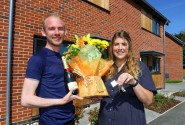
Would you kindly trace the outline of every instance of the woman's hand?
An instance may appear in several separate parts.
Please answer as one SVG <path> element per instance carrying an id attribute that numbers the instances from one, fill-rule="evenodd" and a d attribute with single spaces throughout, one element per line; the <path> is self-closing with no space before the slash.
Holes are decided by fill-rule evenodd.
<path id="1" fill-rule="evenodd" d="M 135 80 L 133 76 L 127 73 L 122 73 L 118 78 L 117 83 L 118 81 L 119 86 L 122 86 L 124 84 L 128 84 L 134 87 L 133 88 L 133 89 L 138 99 L 142 102 L 147 105 L 151 104 L 153 100 L 153 93 L 150 91 L 142 87 L 138 82 L 138 81 Z"/>
<path id="2" fill-rule="evenodd" d="M 120 86 L 122 86 L 124 84 L 134 85 L 137 81 L 135 80 L 133 76 L 128 73 L 123 73 L 118 77 L 117 82 L 119 85 Z"/>

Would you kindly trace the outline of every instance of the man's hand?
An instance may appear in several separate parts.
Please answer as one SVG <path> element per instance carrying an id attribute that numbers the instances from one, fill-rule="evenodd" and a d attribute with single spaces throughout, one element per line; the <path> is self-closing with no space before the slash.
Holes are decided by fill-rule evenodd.
<path id="1" fill-rule="evenodd" d="M 83 98 L 77 95 L 73 95 L 72 92 L 74 89 L 71 89 L 68 93 L 67 95 L 62 98 L 62 104 L 65 104 L 75 99 L 77 99 L 82 100 Z"/>

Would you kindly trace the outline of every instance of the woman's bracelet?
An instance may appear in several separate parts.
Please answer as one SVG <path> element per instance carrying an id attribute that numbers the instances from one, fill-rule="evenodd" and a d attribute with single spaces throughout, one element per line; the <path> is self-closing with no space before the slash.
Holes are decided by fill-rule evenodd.
<path id="1" fill-rule="evenodd" d="M 133 88 L 139 84 L 139 81 L 136 79 L 135 78 L 136 82 L 134 85 L 131 85 L 132 89 Z"/>

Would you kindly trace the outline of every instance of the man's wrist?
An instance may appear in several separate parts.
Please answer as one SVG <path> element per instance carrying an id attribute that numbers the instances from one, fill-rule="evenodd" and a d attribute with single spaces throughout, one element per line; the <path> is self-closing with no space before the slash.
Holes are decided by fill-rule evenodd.
<path id="1" fill-rule="evenodd" d="M 139 83 L 140 82 L 136 79 L 134 80 L 136 81 L 135 84 L 131 85 L 132 88 L 136 87 Z"/>

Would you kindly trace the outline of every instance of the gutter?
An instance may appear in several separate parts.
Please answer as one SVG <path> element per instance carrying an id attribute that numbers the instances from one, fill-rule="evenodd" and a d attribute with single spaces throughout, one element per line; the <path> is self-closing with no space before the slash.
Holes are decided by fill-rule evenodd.
<path id="1" fill-rule="evenodd" d="M 183 46 L 184 46 L 185 43 L 183 41 L 171 34 L 166 31 L 165 30 L 165 34 L 175 41 L 179 44 Z"/>
<path id="2" fill-rule="evenodd" d="M 10 0 L 10 4 L 9 15 L 9 23 L 8 38 L 8 50 L 7 54 L 8 52 L 7 60 L 8 64 L 7 62 L 7 76 L 6 91 L 6 125 L 10 125 L 9 121 L 10 123 L 10 91 L 11 75 L 11 55 L 12 39 L 12 31 L 13 15 L 13 8 L 14 0 Z"/>

